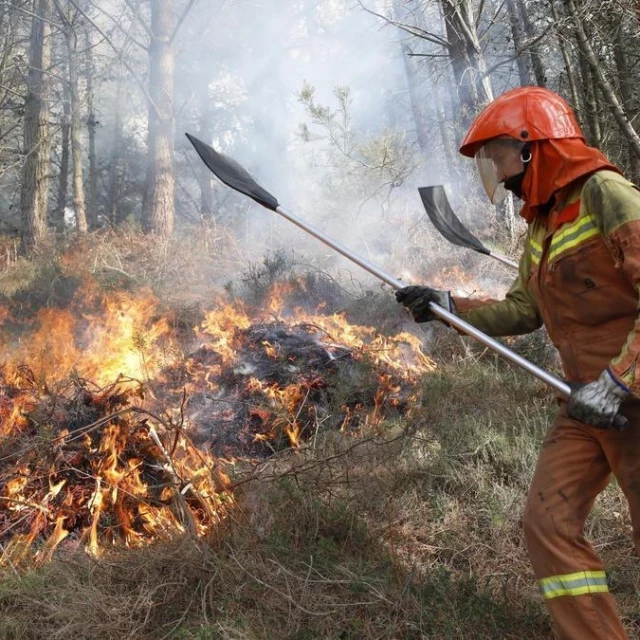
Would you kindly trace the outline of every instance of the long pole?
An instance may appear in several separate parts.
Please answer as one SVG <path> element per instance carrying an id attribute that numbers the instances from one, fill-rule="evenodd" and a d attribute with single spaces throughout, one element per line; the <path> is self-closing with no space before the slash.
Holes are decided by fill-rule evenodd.
<path id="1" fill-rule="evenodd" d="M 516 262 L 509 259 L 505 257 L 500 254 L 492 253 L 494 252 L 489 252 L 489 256 L 516 270 L 518 269 L 518 265 Z"/>
<path id="2" fill-rule="evenodd" d="M 526 370 L 550 386 L 562 395 L 568 398 L 571 393 L 571 388 L 566 382 L 537 366 L 528 360 L 474 327 L 457 316 L 434 303 L 430 303 L 430 308 L 436 316 L 495 351 L 501 356 Z M 384 272 L 364 258 L 354 253 L 346 247 L 294 214 L 287 212 L 279 205 L 274 209 L 280 215 L 319 240 L 395 289 L 404 288 L 406 284 Z"/>
<path id="3" fill-rule="evenodd" d="M 356 254 L 297 216 L 284 210 L 273 195 L 257 184 L 250 174 L 235 161 L 217 152 L 209 145 L 186 133 L 188 138 L 208 168 L 225 184 L 235 190 L 249 197 L 264 207 L 274 211 L 381 280 L 396 289 L 404 288 L 404 284 L 381 270 L 370 262 Z M 430 303 L 430 308 L 435 315 L 457 329 L 471 336 L 506 359 L 518 365 L 550 386 L 567 399 L 572 393 L 572 387 L 564 381 L 537 366 L 466 322 L 438 305 Z M 625 427 L 627 419 L 618 413 L 615 417 L 612 427 L 619 430 Z"/>

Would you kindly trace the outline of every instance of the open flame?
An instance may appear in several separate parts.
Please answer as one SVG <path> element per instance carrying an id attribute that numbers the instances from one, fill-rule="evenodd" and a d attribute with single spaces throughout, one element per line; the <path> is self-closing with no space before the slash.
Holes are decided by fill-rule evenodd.
<path id="1" fill-rule="evenodd" d="M 13 567 L 49 561 L 58 548 L 78 544 L 96 556 L 109 544 L 136 546 L 187 532 L 200 537 L 213 529 L 234 505 L 223 460 L 210 440 L 226 425 L 240 448 L 223 450 L 226 458 L 255 456 L 258 449 L 243 451 L 240 445 L 273 447 L 283 438 L 290 447 L 301 447 L 319 424 L 317 401 L 329 393 L 327 375 L 341 363 L 367 360 L 378 377 L 370 401 L 356 401 L 340 406 L 338 427 L 343 431 L 378 426 L 389 409 L 411 406 L 415 393 L 411 386 L 435 365 L 422 351 L 419 339 L 407 332 L 384 338 L 374 328 L 349 324 L 344 315 L 294 310 L 286 313 L 287 285 L 276 285 L 263 311 L 250 311 L 241 304 L 218 299 L 185 341 L 151 292 L 101 294 L 87 283 L 79 289 L 67 309 L 43 309 L 33 318 L 21 319 L 9 309 L 0 309 L 0 454 L 0 564 Z"/>
<path id="2" fill-rule="evenodd" d="M 6 309 L 0 315 L 5 332 L 0 349 L 0 358 L 5 364 L 5 371 L 14 371 L 19 367 L 25 365 L 50 382 L 66 379 L 72 371 L 100 386 L 108 384 L 120 376 L 141 380 L 155 376 L 165 361 L 170 333 L 166 318 L 157 316 L 158 302 L 150 292 L 134 295 L 127 292 L 120 292 L 111 296 L 100 295 L 86 283 L 76 294 L 70 307 L 66 309 L 45 308 L 40 310 L 33 320 L 14 320 Z M 11 334 L 16 328 L 21 330 L 17 339 Z"/>

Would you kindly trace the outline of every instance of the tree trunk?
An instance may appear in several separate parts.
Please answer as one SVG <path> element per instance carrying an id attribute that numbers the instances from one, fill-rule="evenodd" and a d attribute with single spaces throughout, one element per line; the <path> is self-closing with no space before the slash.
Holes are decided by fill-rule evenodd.
<path id="1" fill-rule="evenodd" d="M 460 107 L 459 119 L 465 130 L 469 127 L 479 108 L 493 99 L 493 94 L 478 36 L 470 0 L 441 0 L 443 14 L 448 43 L 448 51 L 451 62 L 457 89 L 457 95 Z"/>
<path id="2" fill-rule="evenodd" d="M 523 29 L 517 7 L 514 0 L 506 0 L 512 36 L 515 52 L 520 86 L 529 86 L 531 83 L 531 74 L 529 61 L 530 59 L 529 53 L 524 53 L 523 48 L 524 41 L 523 34 Z"/>
<path id="3" fill-rule="evenodd" d="M 173 143 L 174 123 L 173 100 L 174 58 L 173 44 L 170 40 L 174 24 L 173 0 L 151 0 L 151 41 L 149 49 L 150 64 L 148 154 L 148 161 L 145 204 L 143 214 L 143 227 L 145 231 L 165 237 L 172 235 L 174 223 L 175 204 L 174 200 L 175 184 L 173 157 Z"/>
<path id="4" fill-rule="evenodd" d="M 12 91 L 15 79 L 19 76 L 19 82 L 23 82 L 19 70 L 14 66 L 15 58 L 16 46 L 20 47 L 22 54 L 22 34 L 18 32 L 19 19 L 21 15 L 19 9 L 20 0 L 11 0 L 11 6 L 6 3 L 2 3 L 2 20 L 0 26 L 0 74 L 2 74 L 2 95 L 0 95 L 0 105 L 4 106 L 8 100 L 12 100 Z M 0 122 L 4 121 L 6 114 L 4 109 L 0 109 Z M 13 70 L 9 69 L 13 66 Z"/>
<path id="5" fill-rule="evenodd" d="M 213 217 L 213 183 L 211 171 L 202 162 L 197 177 L 200 188 L 200 214 L 203 219 L 209 219 Z M 207 92 L 203 92 L 201 112 L 199 123 L 199 135 L 200 139 L 210 142 L 212 136 L 210 115 L 209 108 L 209 99 Z"/>
<path id="6" fill-rule="evenodd" d="M 577 114 L 581 114 L 582 110 L 578 92 L 574 67 L 572 63 L 564 33 L 557 32 L 557 41 L 560 49 L 564 64 L 568 87 L 571 97 L 572 105 Z M 559 16 L 556 7 L 555 0 L 550 0 L 550 7 L 553 18 L 556 25 L 560 24 Z"/>
<path id="7" fill-rule="evenodd" d="M 582 105 L 584 106 L 585 120 L 587 124 L 586 130 L 588 142 L 595 146 L 600 146 L 602 138 L 600 123 L 598 116 L 597 99 L 592 80 L 590 67 L 586 59 L 583 55 L 578 55 L 581 80 Z"/>
<path id="8" fill-rule="evenodd" d="M 61 126 L 61 154 L 60 169 L 56 207 L 52 218 L 52 222 L 57 231 L 64 231 L 65 211 L 67 205 L 68 185 L 70 158 L 70 145 L 69 147 L 71 112 L 69 85 L 64 79 L 62 83 L 63 89 L 63 114 Z"/>
<path id="9" fill-rule="evenodd" d="M 35 0 L 30 36 L 29 69 L 27 80 L 27 93 L 25 101 L 24 132 L 24 151 L 26 155 L 22 173 L 21 198 L 21 212 L 24 224 L 22 242 L 26 249 L 34 248 L 43 239 L 47 232 L 47 212 L 49 181 L 51 163 L 50 159 L 51 141 L 49 126 L 49 99 L 50 83 L 47 73 L 49 68 L 51 43 L 50 35 L 51 29 L 48 20 L 51 15 L 51 0 Z"/>
<path id="10" fill-rule="evenodd" d="M 628 115 L 632 122 L 637 122 L 638 118 L 638 107 L 634 91 L 636 80 L 635 76 L 631 73 L 625 51 L 626 31 L 624 27 L 624 18 L 620 16 L 615 33 L 615 42 L 613 48 L 614 58 L 616 69 L 616 74 L 619 80 L 620 93 Z M 631 180 L 637 184 L 640 184 L 640 158 L 634 151 L 632 146 L 627 142 L 627 153 Z"/>
<path id="11" fill-rule="evenodd" d="M 536 84 L 542 87 L 546 86 L 547 80 L 544 66 L 543 55 L 539 44 L 534 44 L 530 46 L 530 57 Z M 524 28 L 524 32 L 528 41 L 533 41 L 536 36 L 534 27 L 529 15 L 527 8 L 523 0 L 517 0 L 517 6 Z"/>
<path id="12" fill-rule="evenodd" d="M 402 53 L 406 76 L 412 114 L 415 127 L 416 138 L 420 149 L 423 154 L 428 156 L 429 152 L 429 142 L 423 110 L 423 100 L 419 94 L 417 72 L 414 62 L 409 55 L 410 50 L 406 45 L 402 45 Z"/>
<path id="13" fill-rule="evenodd" d="M 448 175 L 457 180 L 461 180 L 460 165 L 460 161 L 462 157 L 457 153 L 457 146 L 451 128 L 451 120 L 446 117 L 446 109 L 442 98 L 440 86 L 433 86 L 433 98 L 439 130 L 442 141 L 444 158 L 446 165 L 444 175 Z"/>
<path id="14" fill-rule="evenodd" d="M 110 168 L 109 201 L 109 208 L 108 210 L 109 220 L 112 225 L 116 225 L 124 220 L 120 206 L 120 197 L 123 171 L 122 166 L 122 151 L 123 133 L 122 110 L 122 93 L 124 82 L 125 82 L 123 69 L 120 67 L 116 80 L 115 120 L 114 119 Z"/>
<path id="15" fill-rule="evenodd" d="M 88 222 L 90 227 L 94 227 L 97 225 L 98 215 L 97 193 L 98 189 L 98 176 L 96 154 L 96 130 L 97 124 L 95 110 L 95 100 L 93 83 L 94 79 L 95 69 L 93 54 L 93 50 L 92 33 L 90 25 L 85 26 L 85 66 L 87 101 L 87 126 L 89 146 L 88 151 L 89 158 L 88 173 L 88 185 L 87 202 Z"/>
<path id="16" fill-rule="evenodd" d="M 77 62 L 77 42 L 75 34 L 69 29 L 65 34 L 69 59 L 69 82 L 71 101 L 71 144 L 73 163 L 73 202 L 77 233 L 84 234 L 88 231 L 85 203 L 83 176 L 83 168 L 82 147 L 80 138 L 82 121 L 81 117 Z"/>
<path id="17" fill-rule="evenodd" d="M 418 87 L 418 73 L 415 62 L 410 56 L 411 50 L 405 43 L 401 43 L 401 53 L 404 65 L 410 104 L 414 123 L 417 142 L 421 152 L 425 155 L 429 155 L 429 145 L 423 108 L 424 101 L 420 95 Z M 418 27 L 423 29 L 423 22 L 421 8 L 413 3 L 408 7 L 412 13 Z M 399 0 L 393 0 L 393 7 L 396 19 L 400 22 L 403 18 L 403 11 L 401 6 Z"/>

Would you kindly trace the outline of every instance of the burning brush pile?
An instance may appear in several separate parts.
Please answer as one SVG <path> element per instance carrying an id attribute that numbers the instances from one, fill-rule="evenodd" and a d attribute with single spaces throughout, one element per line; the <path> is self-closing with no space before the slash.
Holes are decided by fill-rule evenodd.
<path id="1" fill-rule="evenodd" d="M 27 317 L 9 307 L 0 310 L 1 375 L 0 379 L 0 565 L 16 570 L 46 562 L 60 550 L 81 547 L 95 555 L 112 545 L 139 546 L 185 533 L 200 536 L 210 532 L 235 507 L 228 471 L 238 461 L 262 460 L 277 450 L 301 447 L 321 431 L 334 428 L 354 434 L 377 426 L 388 415 L 405 415 L 415 400 L 415 382 L 434 367 L 415 336 L 406 333 L 384 338 L 372 328 L 349 324 L 343 315 L 295 310 L 285 313 L 286 287 L 276 287 L 260 311 L 219 299 L 209 311 L 165 312 L 151 293 L 119 292 L 108 296 L 87 282 L 77 287 L 65 308 L 47 308 Z"/>

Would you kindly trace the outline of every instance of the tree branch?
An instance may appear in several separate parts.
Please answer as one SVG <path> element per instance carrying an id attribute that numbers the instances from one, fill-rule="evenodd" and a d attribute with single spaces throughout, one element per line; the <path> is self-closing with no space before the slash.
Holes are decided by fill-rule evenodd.
<path id="1" fill-rule="evenodd" d="M 153 39 L 154 35 L 150 26 L 143 18 L 140 13 L 136 8 L 136 7 L 131 4 L 130 0 L 125 0 L 126 5 L 129 7 L 134 17 L 140 24 L 147 33 L 150 39 Z"/>
<path id="2" fill-rule="evenodd" d="M 130 31 L 125 30 L 118 20 L 103 9 L 93 0 L 89 0 L 90 4 L 99 11 L 106 17 L 113 22 L 114 25 L 129 39 L 137 46 L 143 50 L 148 52 L 148 48 L 146 45 L 139 41 L 131 35 Z"/>
<path id="3" fill-rule="evenodd" d="M 490 67 L 484 72 L 483 76 L 488 76 L 501 67 L 513 63 L 516 59 L 518 54 L 505 58 L 499 61 Z"/>
<path id="4" fill-rule="evenodd" d="M 640 136 L 633 126 L 626 113 L 625 108 L 618 97 L 615 86 L 608 78 L 591 43 L 591 39 L 585 28 L 588 20 L 584 20 L 580 16 L 574 0 L 566 0 L 567 8 L 574 23 L 579 46 L 588 63 L 595 74 L 596 82 L 604 97 L 618 125 L 630 144 L 635 155 L 640 159 Z"/>
<path id="5" fill-rule="evenodd" d="M 190 0 L 189 3 L 178 20 L 174 29 L 174 30 L 169 39 L 170 46 L 173 42 L 182 24 L 186 18 L 194 4 L 195 4 L 196 0 Z"/>
<path id="6" fill-rule="evenodd" d="M 118 56 L 122 63 L 133 78 L 145 97 L 154 108 L 157 108 L 148 91 L 144 84 L 133 69 L 125 59 L 120 50 L 116 47 L 112 41 L 96 23 L 93 19 L 86 14 L 78 5 L 75 0 L 67 0 L 72 4 L 73 4 L 80 13 L 96 30 L 103 38 L 105 41 Z"/>
<path id="7" fill-rule="evenodd" d="M 472 45 L 475 53 L 480 55 L 482 52 L 478 39 L 478 35 L 471 30 L 471 25 L 469 23 L 461 13 L 458 4 L 454 5 L 450 3 L 454 9 L 454 14 L 458 18 L 457 22 L 463 33 L 466 42 Z M 472 19 L 470 15 L 468 19 Z"/>
<path id="8" fill-rule="evenodd" d="M 479 5 L 475 22 L 476 30 L 477 30 L 480 25 L 480 23 L 485 4 L 485 0 L 481 0 Z"/>
<path id="9" fill-rule="evenodd" d="M 62 28 L 60 24 L 48 19 L 44 18 L 38 14 L 23 8 L 15 6 L 12 2 L 2 1 L 0 5 L 8 6 L 11 10 L 16 11 L 30 17 L 38 19 L 58 29 Z"/>
<path id="10" fill-rule="evenodd" d="M 20 93 L 14 89 L 13 89 L 2 84 L 0 84 L 0 89 L 1 89 L 21 99 L 22 100 L 24 100 L 25 96 Z"/>
<path id="11" fill-rule="evenodd" d="M 366 12 L 380 19 L 389 24 L 394 26 L 411 35 L 428 41 L 443 47 L 448 48 L 450 43 L 444 38 L 435 34 L 426 31 L 418 27 L 393 20 L 366 7 L 361 0 L 357 0 L 361 8 Z"/>
<path id="12" fill-rule="evenodd" d="M 526 51 L 532 48 L 536 45 L 548 35 L 550 31 L 558 25 L 549 24 L 541 33 L 534 38 L 531 39 L 522 43 L 522 45 L 517 51 L 518 55 L 519 54 Z"/>
<path id="13" fill-rule="evenodd" d="M 405 54 L 408 57 L 416 57 L 435 58 L 439 58 L 450 59 L 450 53 L 435 54 L 437 53 L 415 53 L 410 51 Z"/>
<path id="14" fill-rule="evenodd" d="M 504 8 L 505 4 L 505 0 L 503 0 L 500 4 L 496 9 L 493 16 L 489 21 L 487 27 L 484 32 L 486 34 L 494 25 L 498 19 Z M 478 34 L 480 40 L 483 37 Z"/>
<path id="15" fill-rule="evenodd" d="M 77 35 L 75 29 L 71 20 L 69 16 L 67 16 L 59 2 L 59 0 L 53 0 L 53 3 L 60 18 L 66 26 L 61 28 L 64 34 L 66 40 L 69 41 L 71 37 L 71 34 L 73 34 L 73 39 L 77 45 Z"/>

